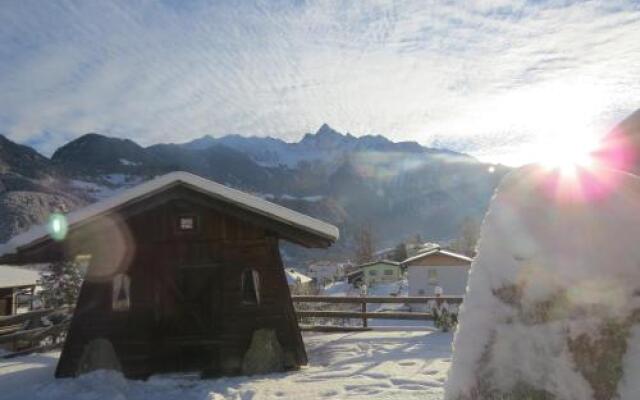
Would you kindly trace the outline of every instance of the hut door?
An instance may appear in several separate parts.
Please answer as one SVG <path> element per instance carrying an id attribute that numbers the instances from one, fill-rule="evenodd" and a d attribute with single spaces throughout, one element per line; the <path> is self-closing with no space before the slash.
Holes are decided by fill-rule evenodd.
<path id="1" fill-rule="evenodd" d="M 178 273 L 176 289 L 177 312 L 175 317 L 180 319 L 180 321 L 176 321 L 179 325 L 179 331 L 186 335 L 201 335 L 208 336 L 215 332 L 216 322 L 215 316 L 217 306 L 220 302 L 216 301 L 219 294 L 218 281 L 216 278 L 216 268 L 209 265 L 201 266 L 183 266 L 178 268 Z"/>
<path id="2" fill-rule="evenodd" d="M 218 352 L 215 342 L 218 330 L 218 311 L 220 303 L 220 281 L 217 276 L 217 268 L 212 265 L 204 265 L 190 266 L 173 267 L 173 279 L 168 279 L 163 286 L 163 291 L 168 304 L 161 309 L 158 330 L 162 350 L 160 354 L 164 367 L 167 371 L 188 370 L 200 370 L 211 364 L 211 360 Z"/>

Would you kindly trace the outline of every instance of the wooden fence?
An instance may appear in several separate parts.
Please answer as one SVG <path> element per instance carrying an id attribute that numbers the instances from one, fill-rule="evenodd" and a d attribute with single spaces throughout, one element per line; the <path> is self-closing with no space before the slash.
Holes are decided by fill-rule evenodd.
<path id="1" fill-rule="evenodd" d="M 367 304 L 420 304 L 425 305 L 434 301 L 438 304 L 445 302 L 451 304 L 460 304 L 464 298 L 460 296 L 418 297 L 353 297 L 307 296 L 295 295 L 291 297 L 295 304 L 307 304 L 311 303 L 320 304 L 313 309 L 296 311 L 298 318 L 333 318 L 358 319 L 362 321 L 362 326 L 310 325 L 301 324 L 301 329 L 326 332 L 335 331 L 342 331 L 369 330 L 368 319 L 413 320 L 421 320 L 426 321 L 433 320 L 432 312 L 381 311 L 371 312 L 367 311 Z M 0 316 L 0 346 L 10 349 L 10 353 L 3 355 L 2 358 L 8 358 L 37 351 L 43 351 L 58 347 L 63 343 L 68 329 L 73 309 L 69 307 L 55 309 L 45 309 L 9 316 Z M 332 310 L 326 308 L 339 304 L 355 305 L 354 309 L 346 310 Z M 58 317 L 58 321 L 49 325 L 44 325 L 39 321 L 45 317 L 52 317 L 55 313 Z"/>
<path id="2" fill-rule="evenodd" d="M 368 330 L 368 319 L 416 320 L 422 320 L 426 321 L 433 320 L 435 316 L 430 312 L 411 312 L 387 311 L 367 312 L 367 304 L 419 304 L 426 305 L 432 302 L 439 304 L 444 302 L 458 305 L 463 301 L 463 296 L 436 296 L 414 297 L 344 297 L 322 296 L 308 296 L 294 295 L 292 298 L 294 304 L 307 303 L 336 304 L 351 304 L 360 305 L 359 310 L 343 310 L 339 311 L 322 309 L 308 310 L 296 310 L 298 319 L 305 318 L 333 318 L 360 319 L 362 323 L 361 327 L 345 326 L 335 326 L 301 325 L 302 330 L 327 331 L 350 330 Z"/>
<path id="3" fill-rule="evenodd" d="M 9 358 L 36 351 L 42 351 L 57 347 L 63 343 L 70 321 L 70 319 L 73 309 L 69 307 L 54 309 L 43 309 L 15 315 L 7 316 L 0 316 L 0 346 L 10 351 L 10 353 L 3 355 L 2 358 Z M 46 325 L 42 323 L 42 319 L 46 317 L 51 317 L 55 314 L 57 322 L 51 321 Z"/>

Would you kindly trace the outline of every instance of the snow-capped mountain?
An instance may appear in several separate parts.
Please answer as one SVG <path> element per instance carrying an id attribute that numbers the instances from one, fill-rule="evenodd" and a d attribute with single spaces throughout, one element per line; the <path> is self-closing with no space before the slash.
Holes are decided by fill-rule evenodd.
<path id="1" fill-rule="evenodd" d="M 415 142 L 393 142 L 381 135 L 368 135 L 356 137 L 348 133 L 344 134 L 336 131 L 327 124 L 323 124 L 316 133 L 308 133 L 298 142 L 290 143 L 279 139 L 268 137 L 246 137 L 238 135 L 229 135 L 218 138 L 207 135 L 181 145 L 187 149 L 202 150 L 217 145 L 222 145 L 247 154 L 257 163 L 264 166 L 276 167 L 281 165 L 293 168 L 302 162 L 322 161 L 326 162 L 342 158 L 347 154 L 354 152 L 390 152 L 421 154 L 444 154 L 454 156 L 469 157 L 460 153 L 444 150 L 426 148 Z"/>
<path id="2" fill-rule="evenodd" d="M 2 137 L 0 141 L 0 181 L 4 190 L 0 195 L 0 216 L 4 216 L 0 242 L 46 218 L 49 211 L 65 211 L 108 196 L 158 175 L 177 170 L 187 171 L 254 194 L 338 225 L 342 231 L 341 240 L 332 250 L 337 259 L 350 256 L 354 230 L 364 224 L 373 225 L 378 247 L 391 246 L 417 233 L 431 240 L 446 240 L 456 235 L 465 217 L 481 219 L 496 186 L 507 168 L 484 164 L 469 156 L 451 151 L 426 148 L 414 142 L 395 143 L 382 136 L 355 136 L 338 132 L 325 124 L 315 133 L 306 134 L 299 142 L 290 143 L 277 139 L 232 135 L 216 138 L 206 136 L 184 144 L 160 144 L 144 147 L 131 140 L 114 138 L 94 133 L 84 135 L 62 146 L 49 158 L 42 156 L 29 147 L 18 145 Z M 304 253 L 294 246 L 285 249 L 285 256 L 297 259 L 301 254 L 314 256 L 312 251 Z"/>

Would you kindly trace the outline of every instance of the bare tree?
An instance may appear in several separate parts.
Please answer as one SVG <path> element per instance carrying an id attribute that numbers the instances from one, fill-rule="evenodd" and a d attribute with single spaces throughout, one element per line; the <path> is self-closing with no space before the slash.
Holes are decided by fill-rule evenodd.
<path id="1" fill-rule="evenodd" d="M 470 256 L 474 256 L 476 244 L 479 238 L 480 230 L 480 224 L 474 219 L 470 217 L 467 217 L 463 220 L 459 236 L 450 246 L 452 250 Z"/>
<path id="2" fill-rule="evenodd" d="M 373 261 L 374 257 L 374 245 L 373 230 L 370 224 L 369 223 L 359 226 L 354 235 L 355 241 L 355 257 L 356 263 L 360 264 L 368 262 Z"/>

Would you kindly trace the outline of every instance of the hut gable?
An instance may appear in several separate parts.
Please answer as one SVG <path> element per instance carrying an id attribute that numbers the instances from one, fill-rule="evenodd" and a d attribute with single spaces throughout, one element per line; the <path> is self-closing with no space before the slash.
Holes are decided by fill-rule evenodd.
<path id="1" fill-rule="evenodd" d="M 217 183 L 187 172 L 174 172 L 156 178 L 116 195 L 66 215 L 66 223 L 70 229 L 92 222 L 104 215 L 122 211 L 138 203 L 143 203 L 142 207 L 153 207 L 154 200 L 165 201 L 168 196 L 156 196 L 173 188 L 182 187 L 201 194 L 204 200 L 209 206 L 221 208 L 227 213 L 243 219 L 249 219 L 254 223 L 267 227 L 285 239 L 307 247 L 327 247 L 338 239 L 339 233 L 336 227 L 327 223 L 238 190 Z M 6 243 L 0 246 L 0 258 L 10 259 L 9 255 L 16 253 L 22 248 L 52 240 L 49 234 L 50 228 L 47 224 L 34 227 L 22 234 L 16 236 Z M 136 207 L 132 207 L 129 211 L 135 211 Z"/>
<path id="2" fill-rule="evenodd" d="M 69 332 L 56 372 L 57 377 L 74 376 L 87 369 L 82 360 L 92 359 L 90 352 L 108 342 L 126 376 L 143 378 L 155 373 L 182 371 L 200 371 L 206 375 L 234 375 L 243 373 L 243 361 L 256 331 L 267 329 L 282 347 L 283 368 L 294 369 L 306 363 L 307 358 L 292 304 L 278 245 L 280 238 L 309 247 L 328 247 L 338 236 L 337 227 L 190 174 L 173 172 L 131 189 L 112 199 L 104 201 L 67 215 L 68 231 L 65 239 L 55 240 L 48 235 L 45 227 L 35 228 L 5 245 L 3 259 L 19 263 L 48 262 L 72 259 L 78 255 L 90 255 L 90 260 Z"/>

